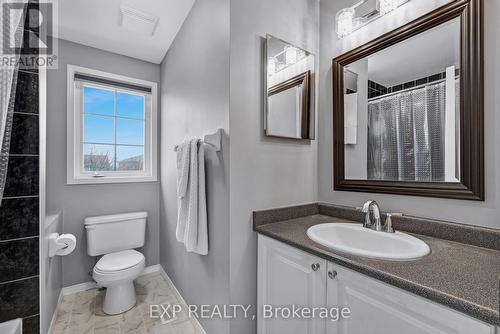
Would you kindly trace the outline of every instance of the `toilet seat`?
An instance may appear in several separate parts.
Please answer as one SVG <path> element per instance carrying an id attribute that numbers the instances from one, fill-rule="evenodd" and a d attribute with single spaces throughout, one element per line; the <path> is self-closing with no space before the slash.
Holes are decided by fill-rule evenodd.
<path id="1" fill-rule="evenodd" d="M 124 282 L 131 281 L 138 277 L 143 271 L 145 267 L 145 258 L 143 254 L 134 250 L 127 250 L 125 251 L 116 252 L 104 255 L 97 263 L 94 267 L 93 272 L 93 279 L 99 284 L 106 287 L 113 285 L 118 285 Z"/>
<path id="2" fill-rule="evenodd" d="M 95 270 L 101 273 L 113 273 L 135 267 L 145 261 L 144 255 L 137 251 L 133 250 L 126 250 L 124 251 L 110 253 L 105 255 L 97 262 L 95 266 Z"/>

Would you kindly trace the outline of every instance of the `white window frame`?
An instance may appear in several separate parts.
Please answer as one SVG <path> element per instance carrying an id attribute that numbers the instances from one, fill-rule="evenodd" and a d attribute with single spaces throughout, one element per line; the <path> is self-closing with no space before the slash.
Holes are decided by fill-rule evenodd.
<path id="1" fill-rule="evenodd" d="M 157 129 L 157 83 L 138 79 L 73 65 L 67 65 L 67 184 L 92 184 L 115 183 L 144 182 L 154 182 L 158 181 L 157 169 L 158 157 L 157 144 L 158 146 Z M 76 89 L 76 85 L 82 83 L 77 83 L 74 78 L 76 73 L 104 79 L 147 87 L 151 89 L 151 104 L 149 109 L 146 103 L 145 110 L 144 171 L 131 171 L 87 172 L 83 170 L 82 152 L 83 146 L 82 130 L 83 122 L 82 110 L 83 106 L 81 93 L 83 89 Z M 92 84 L 92 86 L 100 86 L 97 84 Z"/>

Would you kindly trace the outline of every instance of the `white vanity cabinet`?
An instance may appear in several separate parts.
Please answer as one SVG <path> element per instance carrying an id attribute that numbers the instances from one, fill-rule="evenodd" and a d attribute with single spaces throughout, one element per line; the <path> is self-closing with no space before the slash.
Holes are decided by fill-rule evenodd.
<path id="1" fill-rule="evenodd" d="M 283 243 L 259 235 L 258 244 L 258 334 L 276 334 L 280 333 L 293 334 L 325 334 L 325 322 L 320 319 L 285 319 L 280 317 L 263 319 L 264 314 L 263 305 L 271 305 L 275 307 L 297 305 L 326 305 L 326 275 L 327 261 L 298 250 Z"/>
<path id="2" fill-rule="evenodd" d="M 439 304 L 322 259 L 270 238 L 259 235 L 258 240 L 258 334 L 269 334 L 293 333 L 302 334 L 455 334 L 495 334 L 495 326 L 490 325 Z M 264 304 L 275 306 L 306 305 L 316 307 L 339 308 L 348 307 L 350 311 L 350 318 L 336 321 L 317 319 L 263 319 L 262 307 Z"/>
<path id="3" fill-rule="evenodd" d="M 398 333 L 411 334 L 495 334 L 495 328 L 485 323 L 446 307 L 356 272 L 329 262 L 327 274 L 330 273 L 327 283 L 327 307 L 349 307 L 351 314 L 350 319 L 343 319 L 337 322 L 327 321 L 327 334 L 359 334 L 363 333 L 380 334 Z"/>

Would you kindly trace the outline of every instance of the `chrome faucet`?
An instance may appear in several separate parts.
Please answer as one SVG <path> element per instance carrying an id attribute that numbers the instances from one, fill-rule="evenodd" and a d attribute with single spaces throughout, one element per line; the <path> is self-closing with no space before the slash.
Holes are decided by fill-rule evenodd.
<path id="1" fill-rule="evenodd" d="M 379 206 L 377 202 L 373 200 L 368 200 L 370 201 L 365 202 L 362 208 L 362 212 L 365 213 L 365 220 L 363 226 L 366 228 L 370 228 L 376 231 L 382 231 L 381 219 L 380 214 L 380 210 Z M 374 221 L 371 220 L 371 213 L 373 210 L 373 215 Z"/>
<path id="2" fill-rule="evenodd" d="M 377 202 L 373 200 L 368 200 L 370 201 L 365 202 L 362 208 L 362 212 L 365 213 L 365 218 L 363 226 L 366 228 L 370 228 L 376 231 L 383 232 L 393 233 L 395 232 L 392 226 L 392 215 L 394 214 L 387 213 L 386 216 L 385 224 L 382 225 L 381 220 L 380 208 Z M 372 211 L 373 213 L 373 222 L 372 219 Z"/>

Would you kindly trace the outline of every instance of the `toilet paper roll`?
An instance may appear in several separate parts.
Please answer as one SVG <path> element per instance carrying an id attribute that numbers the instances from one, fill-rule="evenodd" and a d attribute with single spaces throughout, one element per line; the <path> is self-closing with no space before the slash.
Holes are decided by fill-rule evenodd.
<path id="1" fill-rule="evenodd" d="M 57 248 L 57 249 L 54 255 L 63 256 L 70 254 L 75 248 L 76 246 L 76 239 L 74 235 L 70 234 L 63 234 L 56 238 Z"/>

